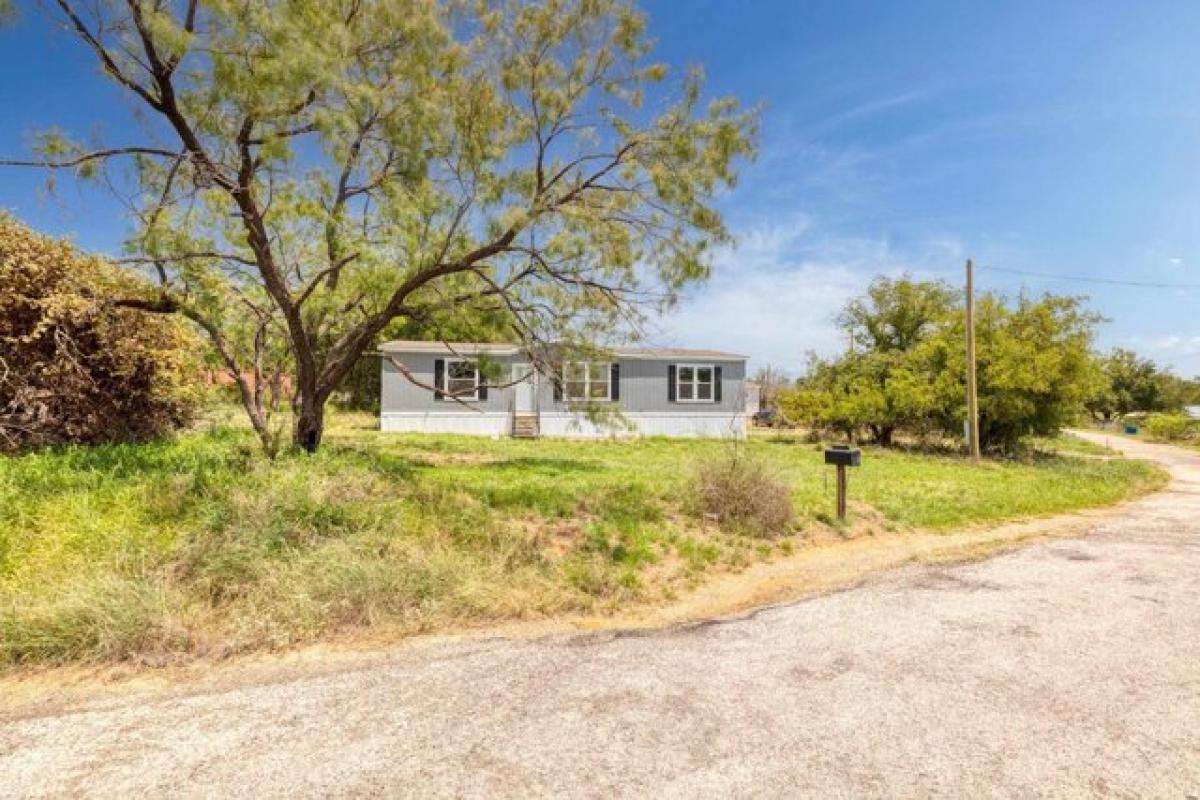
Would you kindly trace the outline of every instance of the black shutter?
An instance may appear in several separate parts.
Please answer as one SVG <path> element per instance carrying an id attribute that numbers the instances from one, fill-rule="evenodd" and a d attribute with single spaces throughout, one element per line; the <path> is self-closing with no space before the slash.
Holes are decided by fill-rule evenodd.
<path id="1" fill-rule="evenodd" d="M 563 388 L 560 370 L 554 370 L 551 379 L 553 387 L 553 400 L 560 403 L 563 399 Z"/>
<path id="2" fill-rule="evenodd" d="M 676 365 L 672 364 L 668 366 L 668 402 L 676 402 L 676 378 L 677 370 Z"/>
<path id="3" fill-rule="evenodd" d="M 479 401 L 486 401 L 488 398 L 488 394 L 487 377 L 477 368 L 477 375 L 478 381 L 477 385 L 478 397 Z"/>
<path id="4" fill-rule="evenodd" d="M 713 375 L 714 381 L 714 385 L 713 392 L 714 402 L 718 404 L 722 402 L 722 366 L 715 366 Z"/>
<path id="5" fill-rule="evenodd" d="M 618 363 L 611 364 L 610 382 L 611 400 L 616 401 L 620 399 L 620 367 Z"/>
<path id="6" fill-rule="evenodd" d="M 435 359 L 434 364 L 434 400 L 441 400 L 445 398 L 442 390 L 445 384 L 444 380 L 445 374 L 445 359 Z"/>

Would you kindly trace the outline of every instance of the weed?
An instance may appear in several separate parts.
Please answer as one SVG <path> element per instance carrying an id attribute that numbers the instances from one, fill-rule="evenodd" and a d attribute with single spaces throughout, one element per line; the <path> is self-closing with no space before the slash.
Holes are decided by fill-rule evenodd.
<path id="1" fill-rule="evenodd" d="M 765 462 L 732 452 L 720 458 L 705 462 L 697 469 L 693 487 L 696 503 L 700 512 L 715 518 L 719 523 L 766 536 L 781 535 L 789 530 L 795 518 L 791 489 Z"/>
<path id="2" fill-rule="evenodd" d="M 655 439 L 626 442 L 488 440 L 463 436 L 383 435 L 367 429 L 368 416 L 335 414 L 323 449 L 314 456 L 283 453 L 273 462 L 262 457 L 249 430 L 214 423 L 172 439 L 144 444 L 64 448 L 0 459 L 0 665 L 174 658 L 286 646 L 375 625 L 404 633 L 456 622 L 609 610 L 631 602 L 674 595 L 716 568 L 742 566 L 770 555 L 763 542 L 742 534 L 791 529 L 827 517 L 834 504 L 819 451 L 752 440 L 740 448 L 740 464 L 729 466 L 727 445 L 716 441 Z M 932 528 L 1109 503 L 1162 483 L 1161 473 L 1140 462 L 1063 457 L 975 465 L 964 459 L 869 449 L 851 477 L 851 498 L 878 511 L 881 526 Z M 772 484 L 768 515 L 715 526 L 689 515 L 697 464 L 709 464 L 715 514 L 728 518 L 731 508 L 755 510 L 763 484 Z M 778 552 L 791 552 L 793 538 L 780 538 Z"/>

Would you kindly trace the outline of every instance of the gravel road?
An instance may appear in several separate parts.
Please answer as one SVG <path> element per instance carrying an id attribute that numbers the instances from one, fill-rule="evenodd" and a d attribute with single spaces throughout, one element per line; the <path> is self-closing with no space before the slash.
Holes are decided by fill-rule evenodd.
<path id="1" fill-rule="evenodd" d="M 1125 797 L 1200 797 L 1200 454 L 1121 441 L 1133 455 L 1159 459 L 1175 474 L 1171 489 L 1099 522 L 1085 538 L 1048 540 L 976 564 L 905 568 L 853 589 L 736 618 L 670 630 L 559 636 L 532 641 L 482 640 L 402 648 L 365 668 L 197 694 L 118 701 L 0 722 L 0 796 L 92 796 L 101 797 L 518 796 Z"/>

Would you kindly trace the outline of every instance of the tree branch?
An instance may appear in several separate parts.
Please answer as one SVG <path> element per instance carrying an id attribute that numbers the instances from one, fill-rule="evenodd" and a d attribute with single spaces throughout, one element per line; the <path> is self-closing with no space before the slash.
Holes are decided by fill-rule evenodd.
<path id="1" fill-rule="evenodd" d="M 153 108 L 161 110 L 161 101 L 153 95 L 145 88 L 123 73 L 107 49 L 86 25 L 67 0 L 56 0 L 58 6 L 68 18 L 79 35 L 97 54 L 105 71 L 122 85 L 134 92 Z"/>
<path id="2" fill-rule="evenodd" d="M 159 148 L 136 146 L 132 146 L 92 151 L 66 160 L 54 161 L 46 159 L 36 160 L 0 159 L 0 166 L 36 167 L 58 169 L 76 167 L 92 161 L 127 155 L 144 155 L 174 159 L 179 159 L 179 153 Z"/>
<path id="3" fill-rule="evenodd" d="M 112 300 L 107 304 L 112 307 L 134 309 L 150 313 L 165 314 L 173 314 L 181 311 L 181 305 L 174 297 L 164 294 L 155 299 L 125 298 Z"/>

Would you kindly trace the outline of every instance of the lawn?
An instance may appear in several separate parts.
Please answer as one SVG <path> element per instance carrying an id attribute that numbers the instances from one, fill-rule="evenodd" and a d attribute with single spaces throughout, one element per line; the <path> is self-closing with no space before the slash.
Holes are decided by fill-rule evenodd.
<path id="1" fill-rule="evenodd" d="M 152 661 L 280 647 L 371 629 L 399 635 L 449 626 L 581 612 L 606 613 L 634 603 L 663 601 L 711 574 L 795 551 L 831 531 L 832 482 L 817 445 L 771 435 L 737 445 L 739 456 L 759 459 L 790 486 L 799 521 L 792 532 L 771 538 L 720 528 L 691 509 L 689 484 L 698 464 L 729 456 L 734 445 L 725 442 L 652 439 L 629 442 L 518 441 L 449 436 L 378 434 L 371 417 L 341 414 L 318 455 L 285 454 L 272 463 L 261 456 L 245 428 L 215 423 L 163 443 L 67 449 L 0 460 L 0 665 L 141 659 Z M 1111 503 L 1163 484 L 1161 471 L 1139 462 L 1053 455 L 975 465 L 958 458 L 868 449 L 849 486 L 861 527 L 937 529 Z"/>

